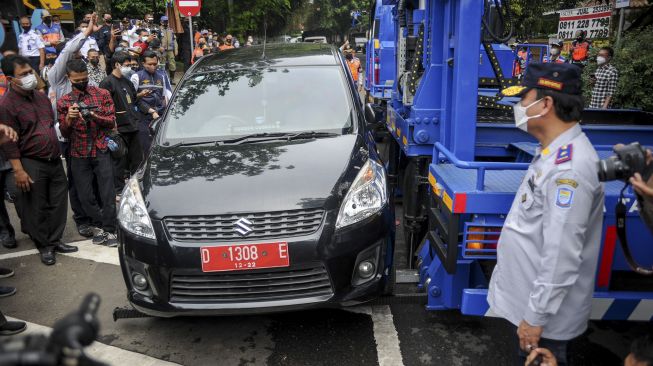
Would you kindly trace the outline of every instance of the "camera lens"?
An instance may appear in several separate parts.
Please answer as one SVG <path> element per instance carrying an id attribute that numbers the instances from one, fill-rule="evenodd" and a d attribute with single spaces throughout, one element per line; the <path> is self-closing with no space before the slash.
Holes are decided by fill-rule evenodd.
<path id="1" fill-rule="evenodd" d="M 599 181 L 603 182 L 615 180 L 619 179 L 623 179 L 623 174 L 625 166 L 623 162 L 619 160 L 617 156 L 612 156 L 608 158 L 598 162 L 598 173 Z"/>

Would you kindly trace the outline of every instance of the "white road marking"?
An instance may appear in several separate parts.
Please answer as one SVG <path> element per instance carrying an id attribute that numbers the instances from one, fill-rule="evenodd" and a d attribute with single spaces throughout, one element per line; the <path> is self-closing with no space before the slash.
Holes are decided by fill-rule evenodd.
<path id="1" fill-rule="evenodd" d="M 79 248 L 78 252 L 63 254 L 57 253 L 58 257 L 62 255 L 82 259 L 90 260 L 96 262 L 111 264 L 119 266 L 119 260 L 117 248 L 111 248 L 101 245 L 96 245 L 92 244 L 92 240 L 87 240 L 69 243 L 69 245 L 73 245 Z M 30 255 L 38 254 L 40 252 L 36 249 L 31 249 L 22 251 L 9 253 L 0 255 L 0 260 L 15 258 Z"/>
<path id="2" fill-rule="evenodd" d="M 138 353 L 122 349 L 117 347 L 104 344 L 96 341 L 85 349 L 85 353 L 95 359 L 106 363 L 110 365 L 128 365 L 151 366 L 173 366 L 178 364 L 162 360 Z M 20 335 L 35 334 L 50 334 L 52 328 L 33 323 L 27 322 L 27 330 Z M 16 318 L 6 317 L 11 320 L 21 320 Z"/>
<path id="3" fill-rule="evenodd" d="M 366 306 L 347 308 L 344 310 L 370 315 L 373 321 L 373 325 L 374 337 L 376 342 L 377 356 L 379 362 L 379 366 L 402 366 L 404 365 L 401 353 L 399 338 L 394 324 L 393 317 L 390 307 L 386 305 L 380 306 Z"/>
<path id="4" fill-rule="evenodd" d="M 16 252 L 12 252 L 0 255 L 0 260 L 10 259 L 12 258 L 16 258 L 29 255 L 37 254 L 40 252 L 36 249 L 29 249 L 31 250 L 27 250 Z"/>

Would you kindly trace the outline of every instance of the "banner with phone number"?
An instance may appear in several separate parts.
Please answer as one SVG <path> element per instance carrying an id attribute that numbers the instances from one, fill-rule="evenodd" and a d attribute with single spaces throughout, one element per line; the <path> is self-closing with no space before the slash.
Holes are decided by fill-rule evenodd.
<path id="1" fill-rule="evenodd" d="M 576 32 L 580 30 L 585 31 L 588 39 L 603 39 L 609 37 L 612 9 L 610 5 L 602 5 L 598 6 L 588 7 L 583 8 L 560 10 L 559 12 L 560 18 L 558 28 L 558 39 L 572 39 L 576 37 Z"/>

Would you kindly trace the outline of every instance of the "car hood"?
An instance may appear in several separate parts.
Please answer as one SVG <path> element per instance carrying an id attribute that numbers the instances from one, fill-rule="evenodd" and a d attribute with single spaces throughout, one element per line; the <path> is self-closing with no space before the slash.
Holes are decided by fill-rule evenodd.
<path id="1" fill-rule="evenodd" d="M 209 215 L 228 213 L 266 212 L 271 211 L 337 206 L 347 192 L 352 180 L 352 165 L 360 166 L 367 154 L 362 152 L 363 139 L 356 135 L 345 135 L 336 137 L 293 141 L 252 143 L 239 145 L 172 147 L 158 146 L 154 147 L 146 163 L 142 181 L 144 199 L 152 218 L 161 219 L 167 216 Z"/>

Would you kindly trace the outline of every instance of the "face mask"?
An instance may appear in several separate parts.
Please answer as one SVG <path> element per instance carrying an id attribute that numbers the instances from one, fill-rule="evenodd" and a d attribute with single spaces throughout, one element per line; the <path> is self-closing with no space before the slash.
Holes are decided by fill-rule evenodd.
<path id="1" fill-rule="evenodd" d="M 559 56 L 560 50 L 556 48 L 552 48 L 551 51 L 551 55 L 557 56 L 558 54 Z"/>
<path id="2" fill-rule="evenodd" d="M 84 33 L 87 29 L 87 27 L 83 27 L 79 29 L 80 31 L 80 32 Z"/>
<path id="3" fill-rule="evenodd" d="M 79 91 L 85 91 L 88 85 L 88 80 L 84 81 L 75 83 L 71 83 L 72 87 L 78 90 Z"/>
<path id="4" fill-rule="evenodd" d="M 525 107 L 520 104 L 519 102 L 513 106 L 515 125 L 518 128 L 526 132 L 527 132 L 527 124 L 528 120 L 535 118 L 541 117 L 541 115 L 529 116 L 526 115 L 528 109 L 537 103 L 544 99 L 541 99 L 536 101 Z"/>
<path id="5" fill-rule="evenodd" d="M 598 65 L 602 65 L 606 63 L 607 61 L 607 59 L 606 58 L 601 56 L 597 56 L 596 60 Z"/>
<path id="6" fill-rule="evenodd" d="M 347 60 L 351 60 L 353 59 L 353 55 L 349 54 L 345 56 Z"/>
<path id="7" fill-rule="evenodd" d="M 145 36 L 141 37 L 141 39 L 144 43 L 145 42 L 147 41 L 149 37 L 148 36 Z"/>
<path id="8" fill-rule="evenodd" d="M 20 84 L 19 86 L 22 90 L 26 91 L 30 91 L 35 89 L 37 85 L 37 81 L 36 76 L 32 73 L 19 79 L 20 80 Z"/>
<path id="9" fill-rule="evenodd" d="M 22 28 L 26 34 L 28 32 L 31 30 L 31 26 L 22 26 Z"/>
<path id="10" fill-rule="evenodd" d="M 56 59 L 57 58 L 46 58 L 46 64 L 49 65 L 53 65 L 55 63 Z"/>
<path id="11" fill-rule="evenodd" d="M 90 59 L 89 62 L 94 66 L 98 66 L 99 62 L 99 59 Z"/>
<path id="12" fill-rule="evenodd" d="M 120 71 L 123 77 L 127 78 L 131 78 L 134 72 L 130 66 L 121 66 L 120 69 Z"/>
<path id="13" fill-rule="evenodd" d="M 119 47 L 121 46 L 115 48 L 115 52 L 120 52 L 126 49 L 123 47 Z"/>
<path id="14" fill-rule="evenodd" d="M 168 27 L 168 22 L 164 22 L 160 24 L 163 26 L 164 27 Z"/>
<path id="15" fill-rule="evenodd" d="M 51 25 L 52 21 L 53 20 L 49 17 L 45 17 L 47 18 L 43 18 L 43 22 L 49 26 Z"/>
<path id="16" fill-rule="evenodd" d="M 137 66 L 133 66 L 131 67 L 132 71 L 137 72 L 139 69 L 139 67 Z"/>

